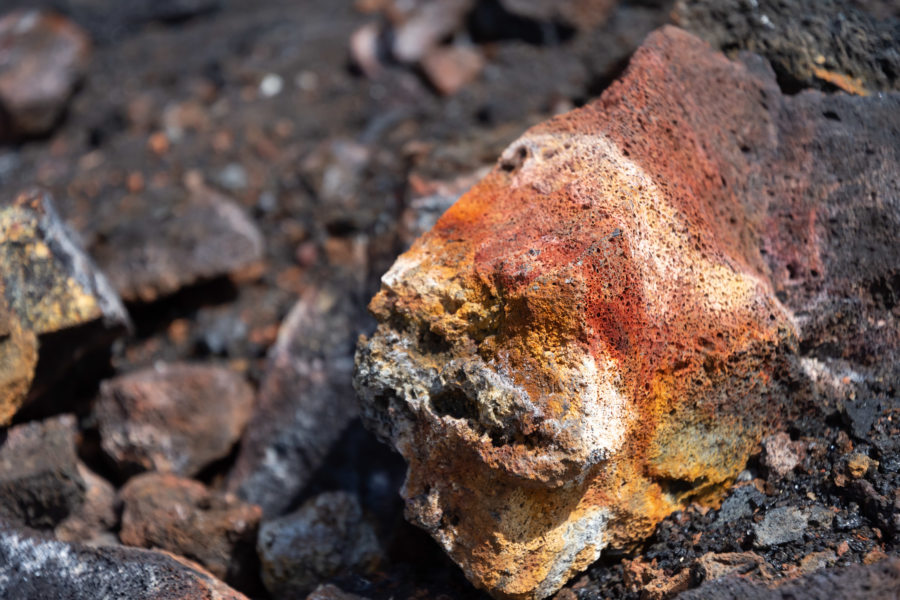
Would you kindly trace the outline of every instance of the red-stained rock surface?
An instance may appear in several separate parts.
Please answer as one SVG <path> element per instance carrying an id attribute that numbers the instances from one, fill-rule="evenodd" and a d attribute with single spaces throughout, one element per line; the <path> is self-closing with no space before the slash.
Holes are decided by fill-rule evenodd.
<path id="1" fill-rule="evenodd" d="M 215 493 L 199 482 L 168 474 L 146 473 L 130 479 L 120 492 L 122 504 L 122 525 L 119 535 L 122 542 L 128 545 L 164 549 L 198 562 L 219 578 L 231 582 L 247 582 L 256 576 L 255 544 L 261 513 L 259 507 L 242 502 L 232 495 Z"/>
<path id="2" fill-rule="evenodd" d="M 547 597 L 606 548 L 627 549 L 648 535 L 661 518 L 690 501 L 716 501 L 727 489 L 765 433 L 777 430 L 804 395 L 790 393 L 810 365 L 795 358 L 799 343 L 821 343 L 833 330 L 815 320 L 843 321 L 842 313 L 828 306 L 849 301 L 863 322 L 885 321 L 884 327 L 858 332 L 859 357 L 896 356 L 900 344 L 891 305 L 879 301 L 880 287 L 859 295 L 864 278 L 893 281 L 898 253 L 895 168 L 888 162 L 897 152 L 896 118 L 900 97 L 886 94 L 869 100 L 810 92 L 784 97 L 769 66 L 754 56 L 733 63 L 693 36 L 672 27 L 653 33 L 635 55 L 625 76 L 593 103 L 533 128 L 506 150 L 495 169 L 459 201 L 389 270 L 371 307 L 380 323 L 377 333 L 359 346 L 356 380 L 368 424 L 410 462 L 404 494 L 409 517 L 433 535 L 475 584 L 501 598 Z M 872 246 L 862 269 L 850 268 L 847 243 Z M 866 216 L 878 214 L 880 223 L 860 241 Z"/>
<path id="3" fill-rule="evenodd" d="M 242 376 L 223 367 L 177 363 L 164 364 L 104 381 L 95 409 L 104 451 L 122 473 L 127 474 L 142 471 L 168 472 L 188 476 L 194 475 L 215 460 L 225 457 L 240 437 L 250 417 L 254 400 L 253 390 Z"/>

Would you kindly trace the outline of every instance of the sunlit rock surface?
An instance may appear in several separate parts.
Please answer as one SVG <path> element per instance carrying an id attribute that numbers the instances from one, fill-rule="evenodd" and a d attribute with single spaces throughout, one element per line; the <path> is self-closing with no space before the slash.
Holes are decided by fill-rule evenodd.
<path id="1" fill-rule="evenodd" d="M 896 122 L 899 97 L 835 99 L 817 92 L 783 96 L 767 63 L 752 55 L 733 63 L 688 33 L 669 27 L 650 35 L 625 74 L 598 101 L 534 127 L 505 151 L 495 169 L 451 208 L 383 277 L 382 289 L 370 306 L 380 325 L 358 348 L 356 382 L 368 426 L 405 456 L 410 468 L 403 491 L 409 519 L 430 532 L 475 584 L 502 598 L 545 598 L 607 549 L 626 549 L 648 536 L 661 518 L 691 501 L 717 501 L 765 434 L 777 430 L 792 406 L 799 332 L 815 333 L 801 312 L 809 309 L 809 270 L 798 271 L 796 254 L 820 256 L 811 277 L 842 282 L 827 291 L 833 297 L 856 293 L 846 266 L 831 259 L 841 235 L 816 231 L 816 220 L 857 205 L 857 229 L 871 196 L 856 193 L 874 185 L 872 214 L 882 213 L 872 244 L 897 248 L 896 234 L 883 234 L 900 213 L 894 205 L 873 200 L 897 184 L 896 165 L 863 159 L 866 142 L 878 160 L 891 153 L 891 135 L 876 132 Z M 818 169 L 840 156 L 856 169 L 867 181 L 839 180 Z M 868 276 L 890 268 L 875 258 L 864 265 Z"/>
<path id="2" fill-rule="evenodd" d="M 8 201 L 0 201 L 0 425 L 7 425 L 26 400 L 37 395 L 63 375 L 75 360 L 107 346 L 126 329 L 128 319 L 124 307 L 107 280 L 80 246 L 78 239 L 58 216 L 51 197 L 39 190 L 29 190 Z M 42 375 L 34 385 L 36 371 Z"/>

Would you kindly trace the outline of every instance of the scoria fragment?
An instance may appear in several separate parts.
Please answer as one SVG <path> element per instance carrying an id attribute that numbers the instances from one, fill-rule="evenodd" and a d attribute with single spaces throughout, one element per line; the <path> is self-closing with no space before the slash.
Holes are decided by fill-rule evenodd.
<path id="1" fill-rule="evenodd" d="M 651 533 L 657 521 L 691 501 L 714 501 L 723 494 L 763 436 L 776 430 L 793 403 L 786 383 L 797 377 L 795 317 L 777 300 L 769 275 L 785 257 L 764 255 L 760 247 L 774 248 L 781 225 L 797 218 L 766 191 L 775 189 L 789 201 L 826 192 L 804 184 L 799 164 L 780 155 L 834 125 L 819 93 L 782 96 L 771 69 L 756 56 L 733 63 L 688 33 L 669 27 L 650 35 L 623 77 L 597 101 L 533 128 L 506 150 L 495 169 L 451 208 L 382 278 L 382 289 L 369 306 L 380 323 L 375 333 L 358 347 L 356 381 L 367 424 L 405 457 L 410 466 L 403 492 L 409 518 L 428 531 L 463 569 L 471 581 L 499 598 L 544 598 L 597 558 L 603 548 L 628 549 Z M 814 168 L 829 146 L 806 146 L 806 168 Z M 782 142 L 778 130 L 804 124 L 797 141 Z"/>

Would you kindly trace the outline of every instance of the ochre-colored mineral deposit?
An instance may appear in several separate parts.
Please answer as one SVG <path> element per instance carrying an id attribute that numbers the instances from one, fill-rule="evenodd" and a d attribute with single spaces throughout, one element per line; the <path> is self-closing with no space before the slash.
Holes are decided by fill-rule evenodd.
<path id="1" fill-rule="evenodd" d="M 405 457 L 410 466 L 403 492 L 408 518 L 428 531 L 477 585 L 499 598 L 544 598 L 598 558 L 603 548 L 628 549 L 649 535 L 661 518 L 691 501 L 717 502 L 763 436 L 778 426 L 787 398 L 775 375 L 789 367 L 797 336 L 791 314 L 775 297 L 757 235 L 763 200 L 746 192 L 758 167 L 753 148 L 767 147 L 777 132 L 766 107 L 767 94 L 780 97 L 772 72 L 730 61 L 681 29 L 667 28 L 652 34 L 635 56 L 626 75 L 595 102 L 532 128 L 504 152 L 497 166 L 443 215 L 390 269 L 370 306 L 380 325 L 358 348 L 356 382 L 367 424 Z"/>
<path id="2" fill-rule="evenodd" d="M 54 380 L 73 357 L 110 343 L 117 334 L 124 331 L 129 319 L 119 298 L 57 214 L 50 195 L 32 189 L 19 195 L 10 202 L 0 203 L 0 425 L 7 425 L 25 400 L 37 392 L 32 386 L 40 352 L 44 370 L 44 385 Z M 83 329 L 81 335 L 41 346 L 41 337 Z"/>

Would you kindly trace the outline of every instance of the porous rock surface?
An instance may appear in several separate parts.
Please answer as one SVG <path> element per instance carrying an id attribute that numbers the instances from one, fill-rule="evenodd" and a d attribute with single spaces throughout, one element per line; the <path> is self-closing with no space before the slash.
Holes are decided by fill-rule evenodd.
<path id="1" fill-rule="evenodd" d="M 197 565 L 168 553 L 131 548 L 108 546 L 96 548 L 54 540 L 26 529 L 15 529 L 0 519 L 0 598 L 65 598 L 69 600 L 92 600 L 98 598 L 126 598 L 133 600 L 247 600 L 245 596 L 228 587 Z"/>
<path id="2" fill-rule="evenodd" d="M 47 387 L 65 373 L 73 361 L 96 349 L 108 346 L 128 325 L 127 313 L 109 283 L 80 246 L 76 237 L 58 216 L 52 198 L 39 190 L 29 190 L 18 195 L 10 201 L 0 203 L 0 425 L 6 425 L 27 400 L 36 396 L 43 390 L 33 387 L 39 357 L 41 362 L 41 382 Z"/>
<path id="3" fill-rule="evenodd" d="M 783 85 L 793 89 L 810 86 L 826 89 L 838 88 L 853 93 L 864 94 L 879 90 L 900 90 L 900 52 L 897 42 L 900 37 L 900 19 L 893 17 L 879 18 L 858 4 L 829 0 L 679 0 L 673 10 L 673 18 L 676 23 L 726 52 L 751 51 L 766 57 L 772 64 Z"/>
<path id="4" fill-rule="evenodd" d="M 688 33 L 669 26 L 650 35 L 622 78 L 594 103 L 533 128 L 506 150 L 495 169 L 449 210 L 382 278 L 382 290 L 369 305 L 379 322 L 377 332 L 358 346 L 356 381 L 367 425 L 404 455 L 410 466 L 403 492 L 409 518 L 431 533 L 476 585 L 503 599 L 547 597 L 607 548 L 627 549 L 649 534 L 662 517 L 690 501 L 714 501 L 722 495 L 764 435 L 776 431 L 794 406 L 790 392 L 802 377 L 795 356 L 799 342 L 815 344 L 835 331 L 809 315 L 817 310 L 833 315 L 843 299 L 857 296 L 860 318 L 891 321 L 860 339 L 860 351 L 898 354 L 892 309 L 859 292 L 859 278 L 891 278 L 890 256 L 897 256 L 896 170 L 898 95 L 863 98 L 807 92 L 783 96 L 767 63 L 751 54 L 733 63 Z M 847 243 L 875 213 L 879 216 L 855 270 L 848 265 Z"/>
<path id="5" fill-rule="evenodd" d="M 855 565 L 841 569 L 821 569 L 777 587 L 772 588 L 735 576 L 714 579 L 693 590 L 687 591 L 678 597 L 684 600 L 817 600 L 834 597 L 850 600 L 866 600 L 870 598 L 897 598 L 900 587 L 900 560 L 892 558 L 869 565 Z"/>

